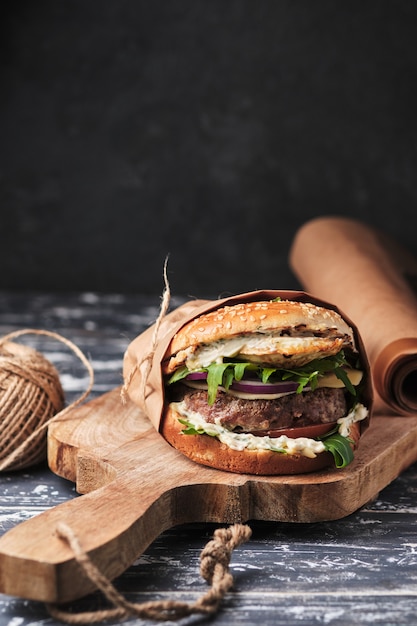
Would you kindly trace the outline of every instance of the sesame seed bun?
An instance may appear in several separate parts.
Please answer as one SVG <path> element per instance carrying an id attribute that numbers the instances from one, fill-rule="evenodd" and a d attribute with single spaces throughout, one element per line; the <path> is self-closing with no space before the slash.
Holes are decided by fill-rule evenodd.
<path id="1" fill-rule="evenodd" d="M 201 346 L 253 333 L 260 337 L 274 336 L 274 340 L 255 347 L 242 346 L 238 353 L 240 357 L 251 361 L 266 363 L 273 365 L 287 365 L 298 366 L 315 358 L 335 354 L 344 347 L 354 348 L 353 330 L 336 311 L 309 303 L 299 301 L 281 300 L 279 301 L 258 301 L 226 306 L 202 315 L 192 320 L 178 331 L 168 347 L 162 366 L 163 372 L 169 374 L 192 358 Z"/>

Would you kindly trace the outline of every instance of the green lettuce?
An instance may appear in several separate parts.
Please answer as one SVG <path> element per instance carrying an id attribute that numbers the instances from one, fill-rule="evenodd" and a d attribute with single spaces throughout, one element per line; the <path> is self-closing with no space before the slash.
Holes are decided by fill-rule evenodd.
<path id="1" fill-rule="evenodd" d="M 325 449 L 332 454 L 334 458 L 336 468 L 340 469 L 345 467 L 351 463 L 354 457 L 353 451 L 350 444 L 353 443 L 349 439 L 337 433 L 334 434 L 322 439 Z"/>
<path id="2" fill-rule="evenodd" d="M 313 390 L 317 388 L 319 377 L 332 371 L 343 383 L 352 396 L 356 396 L 356 391 L 342 367 L 348 365 L 343 349 L 336 355 L 314 360 L 299 368 L 289 369 L 270 367 L 242 361 L 226 361 L 219 363 L 214 363 L 197 371 L 207 372 L 208 404 L 212 405 L 215 401 L 218 389 L 221 386 L 227 390 L 234 381 L 240 381 L 246 372 L 251 372 L 259 377 L 263 383 L 285 381 L 293 381 L 298 383 L 296 393 L 301 393 L 307 385 Z M 186 366 L 182 366 L 167 380 L 168 384 L 172 384 L 185 378 L 190 372 Z"/>

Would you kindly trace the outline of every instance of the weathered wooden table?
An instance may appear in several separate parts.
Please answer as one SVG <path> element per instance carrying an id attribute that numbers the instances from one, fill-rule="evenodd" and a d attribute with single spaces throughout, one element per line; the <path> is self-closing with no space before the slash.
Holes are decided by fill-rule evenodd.
<path id="1" fill-rule="evenodd" d="M 373 501 L 352 515 L 337 521 L 308 524 L 261 522 L 249 522 L 253 532 L 251 540 L 234 551 L 231 564 L 235 585 L 212 622 L 218 624 L 308 625 L 393 624 L 417 624 L 417 466 L 411 466 Z M 95 371 L 94 397 L 120 385 L 123 353 L 130 341 L 153 321 L 158 313 L 159 299 L 150 297 L 86 294 L 24 294 L 0 293 L 0 335 L 19 328 L 38 328 L 56 331 L 75 343 L 89 356 Z M 163 533 L 115 583 L 120 592 L 130 601 L 139 602 L 157 599 L 169 599 L 193 602 L 208 589 L 199 574 L 199 554 L 217 526 L 213 524 L 193 524 L 174 528 Z M 77 496 L 73 484 L 54 475 L 45 464 L 26 471 L 0 474 L 0 533 L 45 510 Z M 68 400 L 74 399 L 86 388 L 87 382 L 83 365 L 64 347 L 50 338 L 28 337 L 27 342 L 41 351 L 58 367 Z M 0 624 L 5 626 L 56 625 L 41 602 L 0 595 Z M 103 597 L 97 592 L 71 604 L 71 610 L 94 610 L 103 606 Z M 192 617 L 180 623 L 197 623 L 204 618 Z M 155 622 L 129 619 L 126 624 Z"/>

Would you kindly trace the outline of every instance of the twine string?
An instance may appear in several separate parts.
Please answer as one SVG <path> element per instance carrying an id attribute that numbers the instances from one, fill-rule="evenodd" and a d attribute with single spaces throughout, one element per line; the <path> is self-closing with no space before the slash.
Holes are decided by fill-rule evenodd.
<path id="1" fill-rule="evenodd" d="M 58 536 L 68 544 L 72 550 L 75 558 L 86 575 L 104 595 L 107 600 L 114 608 L 78 613 L 69 612 L 52 603 L 46 605 L 49 612 L 52 617 L 69 624 L 92 624 L 111 619 L 117 619 L 121 620 L 133 617 L 158 621 L 177 620 L 193 614 L 213 614 L 218 610 L 222 600 L 233 585 L 233 578 L 229 570 L 230 561 L 233 550 L 243 543 L 249 540 L 252 531 L 248 525 L 235 524 L 227 528 L 217 528 L 212 539 L 207 544 L 200 554 L 200 572 L 203 578 L 211 585 L 210 589 L 195 602 L 191 603 L 168 600 L 164 601 L 152 601 L 140 603 L 133 603 L 126 600 L 117 590 L 108 578 L 100 572 L 83 549 L 78 538 L 72 529 L 62 521 L 56 528 Z"/>
<path id="2" fill-rule="evenodd" d="M 136 362 L 125 378 L 120 394 L 123 403 L 125 404 L 127 400 L 128 391 L 133 378 L 138 370 L 144 365 L 144 371 L 141 380 L 140 394 L 144 402 L 146 397 L 146 387 L 154 356 L 158 341 L 158 337 L 161 324 L 169 308 L 171 295 L 169 283 L 167 275 L 167 270 L 168 256 L 165 260 L 163 269 L 164 287 L 159 313 L 155 323 L 151 343 L 150 351 L 141 359 Z"/>
<path id="3" fill-rule="evenodd" d="M 6 455 L 0 460 L 0 472 L 9 469 L 17 469 L 30 464 L 32 452 L 33 462 L 39 462 L 39 451 L 29 449 L 30 444 L 39 437 L 44 430 L 52 423 L 64 419 L 70 411 L 83 402 L 90 393 L 94 383 L 94 371 L 89 361 L 82 351 L 71 341 L 59 334 L 52 331 L 35 329 L 22 329 L 8 333 L 0 338 L 0 349 L 4 348 L 7 353 L 5 344 L 19 337 L 29 334 L 47 336 L 61 342 L 71 349 L 86 367 L 89 377 L 89 382 L 87 388 L 80 396 L 67 406 L 60 410 L 63 403 L 63 394 L 58 375 L 54 367 L 39 353 L 33 350 L 33 358 L 20 358 L 12 354 L 7 358 L 3 354 L 3 366 L 7 368 L 7 373 L 14 379 L 14 385 L 4 390 L 4 394 L 2 398 L 2 410 L 6 417 L 2 423 L 3 435 L 6 439 L 9 431 L 9 441 L 4 444 L 1 452 Z M 19 432 L 21 441 L 16 447 L 13 438 L 16 428 Z M 30 456 L 25 459 L 25 465 L 21 460 L 25 452 Z M 39 397 L 40 390 L 44 392 L 43 397 Z"/>

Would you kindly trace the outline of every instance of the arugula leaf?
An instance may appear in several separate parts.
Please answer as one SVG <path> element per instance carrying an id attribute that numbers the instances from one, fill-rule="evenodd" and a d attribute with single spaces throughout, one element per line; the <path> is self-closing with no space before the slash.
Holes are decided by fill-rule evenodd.
<path id="1" fill-rule="evenodd" d="M 342 367 L 348 364 L 342 349 L 337 355 L 314 360 L 296 369 L 287 369 L 270 367 L 248 362 L 240 361 L 235 362 L 226 360 L 220 363 L 214 363 L 197 371 L 207 372 L 208 398 L 208 404 L 214 404 L 219 385 L 228 389 L 234 380 L 241 381 L 246 371 L 251 371 L 261 379 L 264 384 L 270 381 L 283 381 L 290 380 L 299 383 L 296 392 L 300 394 L 307 385 L 314 391 L 317 387 L 320 376 L 333 371 L 338 378 L 343 382 L 347 390 L 354 396 L 356 395 L 355 389 Z M 189 372 L 186 366 L 181 366 L 168 380 L 168 384 L 172 384 L 185 378 Z"/>
<path id="2" fill-rule="evenodd" d="M 210 365 L 207 369 L 208 400 L 208 404 L 210 405 L 214 403 L 217 393 L 217 388 L 223 384 L 223 380 L 224 374 L 229 365 L 229 364 L 224 362 L 222 363 L 215 363 Z M 232 378 L 229 375 L 228 379 Z M 231 379 L 229 385 L 230 385 L 232 381 Z"/>
<path id="3" fill-rule="evenodd" d="M 334 457 L 336 467 L 339 469 L 345 467 L 351 463 L 354 457 L 352 449 L 350 444 L 350 440 L 339 434 L 334 434 L 322 439 L 327 452 L 328 450 Z"/>
<path id="4" fill-rule="evenodd" d="M 240 381 L 243 377 L 246 370 L 249 364 L 250 363 L 244 362 L 239 362 L 235 364 L 234 365 L 234 376 L 235 380 Z"/>
<path id="5" fill-rule="evenodd" d="M 310 386 L 312 390 L 316 389 L 318 382 L 319 371 L 314 371 L 310 373 L 306 372 L 303 370 L 298 371 L 294 370 L 282 370 L 283 373 L 281 377 L 282 380 L 293 380 L 299 383 L 299 385 L 297 389 L 297 393 L 301 393 L 306 386 Z"/>
<path id="6" fill-rule="evenodd" d="M 186 427 L 181 431 L 185 435 L 200 435 L 205 434 L 216 438 L 216 434 L 211 433 L 205 430 L 204 427 L 196 427 L 185 419 L 178 418 L 178 421 Z"/>
<path id="7" fill-rule="evenodd" d="M 206 434 L 204 428 L 197 428 L 191 424 L 186 420 L 178 418 L 178 421 L 186 427 L 182 430 L 183 434 L 187 435 Z"/>
<path id="8" fill-rule="evenodd" d="M 342 381 L 347 389 L 351 394 L 351 395 L 356 396 L 356 392 L 355 388 L 352 384 L 344 369 L 340 367 L 336 367 L 334 371 L 336 377 Z"/>
<path id="9" fill-rule="evenodd" d="M 215 363 L 210 365 L 203 370 L 207 372 L 208 400 L 208 405 L 214 404 L 217 393 L 218 387 L 221 386 L 228 389 L 234 380 L 240 381 L 243 377 L 246 370 L 257 370 L 260 368 L 256 365 L 248 362 L 228 362 L 226 361 L 219 364 Z"/>
<path id="10" fill-rule="evenodd" d="M 167 384 L 170 385 L 175 383 L 181 380 L 186 377 L 189 373 L 188 367 L 187 369 L 186 365 L 182 366 L 176 370 L 174 372 L 171 376 L 167 381 Z"/>
<path id="11" fill-rule="evenodd" d="M 264 384 L 268 383 L 269 379 L 273 373 L 274 374 L 276 372 L 276 368 L 267 367 L 263 367 L 261 373 L 261 379 Z"/>
<path id="12" fill-rule="evenodd" d="M 225 389 L 229 389 L 230 385 L 232 384 L 235 377 L 235 373 L 234 372 L 231 368 L 227 368 L 224 373 L 223 378 L 223 386 Z M 215 393 L 217 393 L 217 390 L 215 390 Z"/>

